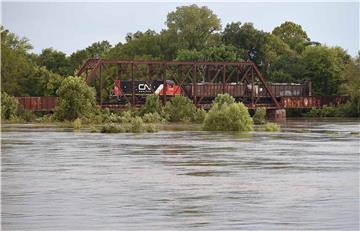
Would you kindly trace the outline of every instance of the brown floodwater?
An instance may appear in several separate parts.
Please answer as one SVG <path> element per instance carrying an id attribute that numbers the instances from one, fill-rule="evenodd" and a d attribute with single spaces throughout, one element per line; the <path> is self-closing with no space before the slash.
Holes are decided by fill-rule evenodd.
<path id="1" fill-rule="evenodd" d="M 206 132 L 198 130 L 198 126 L 187 125 L 184 129 L 179 124 L 156 133 L 132 134 L 112 134 L 90 133 L 85 130 L 79 132 L 43 125 L 3 125 L 1 154 L 2 192 L 2 230 L 110 230 L 220 230 L 265 230 L 322 229 L 359 230 L 359 170 L 360 126 L 358 120 L 302 120 L 289 120 L 282 125 L 283 132 L 277 133 L 254 132 L 246 133 Z"/>

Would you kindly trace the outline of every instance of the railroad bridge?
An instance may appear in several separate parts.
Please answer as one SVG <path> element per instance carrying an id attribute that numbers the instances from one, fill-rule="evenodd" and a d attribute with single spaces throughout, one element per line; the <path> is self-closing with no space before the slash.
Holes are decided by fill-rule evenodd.
<path id="1" fill-rule="evenodd" d="M 183 90 L 181 94 L 191 99 L 197 107 L 209 108 L 213 99 L 219 94 L 227 93 L 233 96 L 238 102 L 242 102 L 250 109 L 255 109 L 259 107 L 264 107 L 276 118 L 285 116 L 285 110 L 292 108 L 307 108 L 320 107 L 331 104 L 336 105 L 346 102 L 347 96 L 311 96 L 311 82 L 309 81 L 299 84 L 292 83 L 286 84 L 276 84 L 267 82 L 255 64 L 249 61 L 233 62 L 200 62 L 178 61 L 144 61 L 122 60 L 88 59 L 80 68 L 77 75 L 85 78 L 87 83 L 96 87 L 98 95 L 98 102 L 100 107 L 114 110 L 123 108 L 127 103 L 137 107 L 143 105 L 146 95 L 142 95 L 135 91 L 136 83 L 140 80 L 146 83 L 150 84 L 154 81 L 162 82 L 165 93 L 169 80 Z M 18 97 L 19 103 L 23 105 L 26 110 L 35 111 L 49 111 L 53 110 L 56 104 L 56 97 Z M 104 100 L 109 97 L 104 94 L 104 88 L 109 88 L 109 84 L 113 85 L 113 82 L 108 83 L 110 78 L 112 81 L 118 80 L 123 81 L 127 81 L 132 90 L 128 93 L 120 96 L 122 100 L 117 102 Z M 159 95 L 164 103 L 173 96 L 166 94 Z"/>

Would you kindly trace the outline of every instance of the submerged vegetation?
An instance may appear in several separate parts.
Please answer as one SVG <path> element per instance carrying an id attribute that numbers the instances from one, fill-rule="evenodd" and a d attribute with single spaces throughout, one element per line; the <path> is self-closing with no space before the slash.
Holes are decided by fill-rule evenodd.
<path id="1" fill-rule="evenodd" d="M 257 108 L 253 117 L 254 124 L 263 124 L 267 121 L 265 120 L 266 118 L 266 108 Z"/>
<path id="2" fill-rule="evenodd" d="M 268 132 L 280 132 L 281 130 L 280 126 L 278 124 L 274 123 L 269 123 L 269 122 L 265 124 L 264 124 L 262 128 L 259 130 L 262 130 Z"/>
<path id="3" fill-rule="evenodd" d="M 171 122 L 184 122 L 193 120 L 196 109 L 193 103 L 189 98 L 182 96 L 175 96 L 168 102 L 167 102 L 164 108 L 164 114 L 166 119 Z"/>
<path id="4" fill-rule="evenodd" d="M 9 119 L 15 116 L 16 115 L 17 103 L 15 98 L 11 96 L 10 96 L 5 92 L 1 92 L 1 118 L 4 119 Z"/>
<path id="5" fill-rule="evenodd" d="M 306 114 L 307 117 L 349 117 L 347 116 L 355 117 L 359 117 L 360 115 L 360 96 L 359 98 L 353 97 L 346 103 L 345 104 L 336 106 L 330 105 L 329 106 L 325 105 L 321 108 L 313 108 L 308 112 Z"/>
<path id="6" fill-rule="evenodd" d="M 253 131 L 253 120 L 250 115 L 246 106 L 241 103 L 236 103 L 234 98 L 228 94 L 221 94 L 216 97 L 208 113 L 203 109 L 197 109 L 189 98 L 182 96 L 175 96 L 162 107 L 159 96 L 155 95 L 147 97 L 145 105 L 139 109 L 129 107 L 127 110 L 119 112 L 112 112 L 108 109 L 100 110 L 95 103 L 95 95 L 93 89 L 86 85 L 82 79 L 75 77 L 71 77 L 62 83 L 59 89 L 59 105 L 57 106 L 54 115 L 46 114 L 41 117 L 37 117 L 34 113 L 19 108 L 14 98 L 3 92 L 2 117 L 13 122 L 21 122 L 60 123 L 58 126 L 72 128 L 76 131 L 82 128 L 87 128 L 92 132 L 115 133 L 132 132 L 136 133 L 143 132 L 155 132 L 159 130 L 159 124 L 168 122 L 197 123 L 202 125 L 203 130 L 210 131 Z M 261 109 L 254 114 L 257 121 L 265 122 L 265 109 Z M 83 94 L 75 98 L 71 96 L 75 94 Z"/>
<path id="7" fill-rule="evenodd" d="M 203 124 L 203 129 L 209 131 L 253 131 L 253 121 L 249 114 L 248 110 L 243 103 L 235 103 L 235 101 L 232 97 L 227 94 L 218 95 L 213 104 L 211 108 L 205 117 Z"/>

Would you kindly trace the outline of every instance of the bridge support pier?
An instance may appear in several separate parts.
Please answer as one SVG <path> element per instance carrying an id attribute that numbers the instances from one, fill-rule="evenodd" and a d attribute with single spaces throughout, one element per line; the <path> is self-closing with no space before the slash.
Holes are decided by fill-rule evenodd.
<path id="1" fill-rule="evenodd" d="M 267 118 L 271 120 L 278 121 L 276 122 L 281 122 L 286 120 L 286 110 L 284 109 L 268 109 L 267 112 Z"/>

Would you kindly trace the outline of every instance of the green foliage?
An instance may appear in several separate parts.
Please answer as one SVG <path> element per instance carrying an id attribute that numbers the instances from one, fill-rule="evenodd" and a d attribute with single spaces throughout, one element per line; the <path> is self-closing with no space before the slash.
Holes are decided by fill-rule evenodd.
<path id="1" fill-rule="evenodd" d="M 235 99 L 227 93 L 223 94 L 221 94 L 217 95 L 217 96 L 214 101 L 213 104 L 213 105 L 217 104 L 220 108 L 224 105 L 227 104 L 229 104 L 227 105 L 235 103 Z"/>
<path id="2" fill-rule="evenodd" d="M 144 123 L 142 119 L 140 118 L 142 117 L 134 117 L 133 119 L 132 117 L 131 124 L 132 128 L 132 132 L 136 133 L 137 132 L 143 132 L 144 130 Z"/>
<path id="3" fill-rule="evenodd" d="M 308 37 L 306 32 L 302 29 L 301 25 L 296 24 L 292 22 L 286 21 L 272 31 L 272 35 L 273 34 L 277 36 L 283 41 L 290 46 L 291 49 L 296 50 L 300 53 L 302 52 L 302 51 L 305 47 L 306 43 L 310 41 Z"/>
<path id="4" fill-rule="evenodd" d="M 152 113 L 148 113 L 144 114 L 142 118 L 145 123 L 157 123 L 162 122 L 163 118 L 156 112 Z"/>
<path id="5" fill-rule="evenodd" d="M 157 126 L 154 124 L 146 124 L 145 127 L 145 131 L 151 133 L 157 132 L 159 130 Z"/>
<path id="6" fill-rule="evenodd" d="M 253 123 L 252 119 L 249 114 L 247 107 L 242 103 L 235 103 L 229 100 L 227 96 L 222 95 L 217 97 L 210 110 L 205 117 L 203 124 L 203 129 L 209 131 L 253 131 Z"/>
<path id="7" fill-rule="evenodd" d="M 331 48 L 323 46 L 312 47 L 308 46 L 305 50 L 302 55 L 301 63 L 303 70 L 303 78 L 308 79 L 312 81 L 312 87 L 314 95 L 337 95 L 340 91 L 340 85 L 343 83 L 342 74 L 345 68 L 345 64 L 351 61 L 345 51 L 339 48 Z"/>
<path id="8" fill-rule="evenodd" d="M 60 51 L 57 51 L 52 48 L 45 48 L 47 49 L 43 49 L 41 54 L 37 57 L 37 64 L 42 67 L 43 66 L 47 68 L 47 70 L 60 75 L 65 76 L 73 75 L 74 74 L 72 68 L 71 69 L 71 64 L 69 60 L 66 56 L 66 54 Z"/>
<path id="9" fill-rule="evenodd" d="M 38 121 L 41 123 L 49 123 L 54 122 L 54 120 L 53 116 L 49 114 L 46 114 L 42 116 L 43 117 L 38 118 Z"/>
<path id="10" fill-rule="evenodd" d="M 190 99 L 186 97 L 182 96 L 174 96 L 170 101 L 166 103 L 164 110 L 166 119 L 171 122 L 188 121 L 192 119 L 196 109 L 194 105 Z"/>
<path id="11" fill-rule="evenodd" d="M 331 105 L 329 106 L 325 105 L 321 108 L 313 108 L 305 115 L 308 117 L 337 117 L 346 116 L 345 112 L 344 111 L 345 106 L 340 106 L 336 107 Z"/>
<path id="12" fill-rule="evenodd" d="M 44 67 L 39 67 L 35 66 L 32 71 L 28 76 L 28 80 L 30 84 L 26 87 L 30 95 L 37 96 L 45 96 L 56 95 L 56 90 L 60 87 L 61 83 L 61 82 L 64 78 L 61 76 L 57 74 L 55 74 L 49 71 Z"/>
<path id="13" fill-rule="evenodd" d="M 169 13 L 167 16 L 166 24 L 170 33 L 176 36 L 176 42 L 179 48 L 188 49 L 192 50 L 193 49 L 199 50 L 203 48 L 208 45 L 212 42 L 214 36 L 214 32 L 219 31 L 221 28 L 220 20 L 211 10 L 206 7 L 198 7 L 197 5 L 193 4 L 194 5 L 177 7 L 175 11 Z"/>
<path id="14" fill-rule="evenodd" d="M 81 119 L 78 118 L 74 120 L 73 123 L 73 129 L 76 130 L 80 130 L 82 125 Z"/>
<path id="15" fill-rule="evenodd" d="M 90 124 L 89 129 L 90 133 L 94 133 L 98 132 L 98 130 L 95 126 L 91 125 Z"/>
<path id="16" fill-rule="evenodd" d="M 309 41 L 307 34 L 300 25 L 290 22 L 285 22 L 277 27 L 270 33 L 256 29 L 252 23 L 245 23 L 235 22 L 227 24 L 222 34 L 220 20 L 209 8 L 192 5 L 178 7 L 167 15 L 166 22 L 167 28 L 158 33 L 152 30 L 139 31 L 127 34 L 125 43 L 118 43 L 114 47 L 107 41 L 96 42 L 67 56 L 62 52 L 50 48 L 44 49 L 40 55 L 30 53 L 32 47 L 27 38 L 20 38 L 1 26 L 1 84 L 3 91 L 14 96 L 30 96 L 55 95 L 61 83 L 65 76 L 74 74 L 83 62 L 89 58 L 126 59 L 175 60 L 204 61 L 233 61 L 250 59 L 256 63 L 268 81 L 277 82 L 299 82 L 305 80 L 311 80 L 313 84 L 313 95 L 335 95 L 342 94 L 350 96 L 350 101 L 345 105 L 341 106 L 341 112 L 348 116 L 360 116 L 360 95 L 359 58 L 352 60 L 348 54 L 342 49 L 337 47 L 333 48 Z M 107 98 L 109 89 L 113 86 L 112 78 L 116 76 L 116 66 L 103 70 L 103 99 Z M 133 111 L 132 116 L 156 112 L 163 115 L 157 95 L 152 97 L 141 112 Z M 177 120 L 176 116 L 165 113 L 166 119 Z M 194 120 L 193 116 L 186 115 L 182 120 Z M 61 117 L 67 117 L 65 112 L 59 115 L 60 111 L 55 114 Z M 69 116 L 77 118 L 76 112 Z M 174 73 L 168 70 L 167 77 Z M 94 86 L 100 86 L 98 80 Z M 122 78 L 127 79 L 126 73 Z M 99 116 L 95 119 L 99 121 Z"/>
<path id="17" fill-rule="evenodd" d="M 27 95 L 30 93 L 26 90 L 27 84 L 27 77 L 32 71 L 32 65 L 31 61 L 27 55 L 27 53 L 32 47 L 27 38 L 20 38 L 13 33 L 10 32 L 1 26 L 1 86 L 4 91 L 11 95 L 16 96 Z"/>
<path id="18" fill-rule="evenodd" d="M 17 108 L 17 102 L 15 98 L 9 95 L 5 92 L 1 92 L 1 118 L 4 119 L 9 119 L 14 116 L 15 116 Z"/>
<path id="19" fill-rule="evenodd" d="M 266 121 L 266 108 L 257 108 L 253 117 L 254 124 L 264 124 Z"/>
<path id="20" fill-rule="evenodd" d="M 263 128 L 262 130 L 268 132 L 280 132 L 281 130 L 280 126 L 278 124 L 274 123 L 266 123 Z"/>
<path id="21" fill-rule="evenodd" d="M 204 120 L 206 116 L 206 112 L 205 110 L 201 108 L 202 109 L 196 109 L 196 110 L 193 116 L 193 122 L 199 123 L 203 123 Z"/>
<path id="22" fill-rule="evenodd" d="M 219 46 L 215 46 L 203 49 L 202 51 L 183 49 L 178 51 L 176 59 L 178 61 L 236 61 L 241 60 L 237 50 L 234 46 L 229 46 L 221 45 Z"/>
<path id="23" fill-rule="evenodd" d="M 86 60 L 90 58 L 103 58 L 107 57 L 107 56 L 110 51 L 112 47 L 110 43 L 108 41 L 104 40 L 105 41 L 91 43 L 92 44 L 84 49 L 76 51 L 77 52 L 72 53 L 68 59 L 69 63 L 70 63 L 71 69 L 70 75 L 71 75 L 76 72 L 85 61 Z"/>
<path id="24" fill-rule="evenodd" d="M 252 23 L 244 23 L 242 26 L 240 22 L 236 22 L 227 24 L 223 32 L 223 42 L 227 45 L 231 45 L 236 47 L 239 51 L 240 57 L 243 59 L 248 59 L 247 51 L 254 50 L 258 51 L 258 53 L 253 53 L 254 57 L 250 58 L 258 63 L 259 63 L 261 59 L 261 54 L 259 53 L 262 49 L 264 42 L 264 32 L 259 30 L 255 29 Z"/>
<path id="25" fill-rule="evenodd" d="M 25 110 L 24 110 L 22 106 L 19 106 L 16 115 L 21 121 L 26 122 L 31 122 L 35 121 L 37 117 L 36 116 L 33 112 Z"/>
<path id="26" fill-rule="evenodd" d="M 119 124 L 111 123 L 107 123 L 102 126 L 101 131 L 103 133 L 118 133 L 131 132 L 131 128 L 130 124 Z"/>
<path id="27" fill-rule="evenodd" d="M 130 110 L 125 110 L 127 111 L 123 111 L 121 114 L 121 118 L 119 122 L 126 123 L 126 122 L 130 122 L 133 117 L 135 116 L 134 112 Z"/>
<path id="28" fill-rule="evenodd" d="M 186 49 L 182 49 L 177 52 L 176 60 L 179 61 L 202 61 L 206 59 L 203 56 L 202 52 L 195 50 L 196 49 L 190 50 Z"/>
<path id="29" fill-rule="evenodd" d="M 146 100 L 145 104 L 141 110 L 142 114 L 149 113 L 156 113 L 160 114 L 162 113 L 162 109 L 160 99 L 158 95 L 153 94 L 146 96 Z"/>
<path id="30" fill-rule="evenodd" d="M 129 132 L 133 133 L 150 132 L 154 132 L 158 131 L 158 127 L 156 125 L 152 124 L 144 124 L 143 120 L 139 117 L 133 117 L 129 123 L 115 124 L 117 123 L 107 123 L 102 126 L 101 132 L 106 133 L 125 133 L 123 132 L 129 133 Z"/>
<path id="31" fill-rule="evenodd" d="M 141 32 L 139 31 L 135 33 L 128 33 L 126 37 L 126 44 L 119 44 L 112 49 L 109 53 L 109 58 L 116 58 L 139 59 L 153 59 L 156 57 L 161 57 L 160 35 L 155 32 L 156 31 L 150 30 L 145 31 L 147 32 Z M 145 56 L 148 58 L 140 58 Z"/>
<path id="32" fill-rule="evenodd" d="M 36 55 L 29 55 L 28 53 L 31 46 L 26 38 L 20 39 L 15 35 L 2 27 L 1 30 L 1 49 L 2 53 L 1 66 L 1 81 L 2 89 L 11 95 L 18 96 L 32 96 L 53 95 L 58 87 L 61 80 L 61 76 L 53 73 L 44 67 L 37 66 L 33 59 L 37 59 Z"/>
<path id="33" fill-rule="evenodd" d="M 359 52 L 356 58 L 350 61 L 346 66 L 344 71 L 342 75 L 342 80 L 343 78 L 345 82 L 342 85 L 340 90 L 342 93 L 350 96 L 350 101 L 346 104 L 342 106 L 342 109 L 345 115 L 348 116 L 356 117 L 360 117 L 360 52 Z"/>
<path id="34" fill-rule="evenodd" d="M 270 71 L 274 71 L 278 70 L 271 67 L 275 64 L 276 65 L 279 60 L 284 57 L 284 61 L 288 60 L 289 62 L 295 55 L 296 57 L 296 52 L 292 51 L 289 45 L 284 42 L 278 37 L 272 34 L 268 33 L 264 33 L 264 44 L 261 49 L 261 54 L 263 55 L 262 60 L 266 65 L 270 65 L 271 68 Z"/>
<path id="35" fill-rule="evenodd" d="M 81 117 L 89 118 L 95 115 L 99 110 L 97 106 L 95 95 L 95 90 L 87 85 L 82 78 L 74 77 L 68 77 L 62 81 L 60 88 L 56 91 L 59 98 L 58 103 L 55 109 L 55 117 L 59 120 L 73 120 L 77 118 L 83 118 Z"/>

